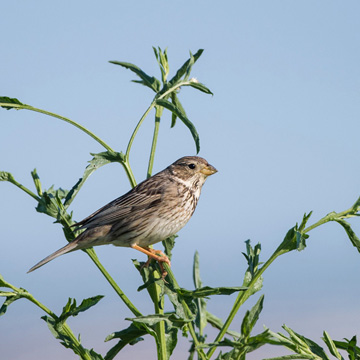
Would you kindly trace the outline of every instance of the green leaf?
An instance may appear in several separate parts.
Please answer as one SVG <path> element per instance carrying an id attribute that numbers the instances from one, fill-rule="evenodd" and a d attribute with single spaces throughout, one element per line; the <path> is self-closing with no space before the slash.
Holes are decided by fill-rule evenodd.
<path id="1" fill-rule="evenodd" d="M 199 332 L 201 336 L 203 335 L 203 331 L 207 324 L 206 309 L 206 303 L 205 299 L 201 298 L 197 298 L 196 301 L 197 312 L 196 313 L 196 318 L 195 323 L 199 330 Z M 202 282 L 200 277 L 199 258 L 199 254 L 196 250 L 194 257 L 193 270 L 193 280 L 195 288 L 196 289 L 201 289 L 202 287 Z"/>
<path id="2" fill-rule="evenodd" d="M 163 84 L 164 82 L 165 84 L 168 75 L 169 73 L 169 67 L 167 53 L 167 49 L 164 50 L 164 53 L 159 46 L 157 50 L 154 46 L 153 49 L 153 50 L 158 63 L 161 71 Z"/>
<path id="3" fill-rule="evenodd" d="M 307 223 L 312 214 L 312 211 L 311 211 L 307 214 L 305 213 L 303 217 L 303 219 L 300 225 L 300 227 L 299 225 L 297 229 L 300 233 L 301 232 L 304 230 Z"/>
<path id="4" fill-rule="evenodd" d="M 192 69 L 193 64 L 194 66 L 195 60 L 193 55 L 190 50 L 190 56 L 188 65 L 185 72 L 184 80 L 188 80 Z"/>
<path id="5" fill-rule="evenodd" d="M 17 99 L 16 98 L 4 97 L 0 97 L 0 107 L 5 108 L 3 109 L 9 110 L 15 108 L 15 109 L 18 107 L 14 106 L 10 106 L 13 105 L 26 105 L 22 103 Z M 5 105 L 8 104 L 10 105 Z"/>
<path id="6" fill-rule="evenodd" d="M 219 342 L 215 343 L 205 344 L 201 347 L 232 347 L 233 349 L 228 353 L 222 354 L 221 359 L 227 359 L 232 360 L 239 359 L 244 360 L 246 354 L 255 350 L 264 345 L 269 344 L 269 341 L 271 341 L 271 334 L 269 330 L 265 330 L 265 331 L 252 337 L 246 339 L 242 338 L 236 341 L 233 341 L 225 338 L 225 339 Z"/>
<path id="7" fill-rule="evenodd" d="M 187 126 L 190 131 L 192 135 L 196 145 L 197 153 L 199 153 L 200 149 L 200 141 L 199 136 L 196 129 L 194 125 L 186 116 L 180 109 L 170 102 L 166 100 L 162 99 L 157 99 L 159 100 L 156 100 L 157 105 L 163 106 L 165 108 L 169 110 L 173 113 Z"/>
<path id="8" fill-rule="evenodd" d="M 345 342 L 338 341 L 334 341 L 335 344 L 338 349 L 347 351 L 350 360 L 359 360 L 360 356 L 360 349 L 357 345 L 357 340 L 356 336 L 354 336 L 349 340 L 345 338 Z"/>
<path id="9" fill-rule="evenodd" d="M 176 107 L 187 117 L 185 110 L 182 105 L 178 98 L 178 97 L 176 94 L 176 92 L 171 92 L 171 100 L 175 107 Z M 175 113 L 172 113 L 172 117 L 171 128 L 175 127 L 177 116 Z"/>
<path id="10" fill-rule="evenodd" d="M 31 173 L 35 186 L 36 189 L 39 196 L 42 196 L 42 189 L 40 179 L 37 173 L 36 169 L 34 169 Z"/>
<path id="11" fill-rule="evenodd" d="M 350 240 L 354 247 L 356 247 L 359 252 L 360 252 L 360 240 L 352 229 L 349 223 L 342 219 L 333 219 L 337 222 L 343 227 L 347 234 Z"/>
<path id="12" fill-rule="evenodd" d="M 264 295 L 262 295 L 257 302 L 252 308 L 250 311 L 247 311 L 243 319 L 241 327 L 241 331 L 242 335 L 249 338 L 252 330 L 259 318 L 259 316 L 263 308 L 263 305 Z"/>
<path id="13" fill-rule="evenodd" d="M 3 276 L 0 274 L 0 287 L 9 287 L 8 283 L 4 280 Z"/>
<path id="14" fill-rule="evenodd" d="M 194 79 L 190 79 L 190 83 L 189 84 L 185 84 L 182 86 L 190 86 L 207 94 L 213 95 L 209 88 L 208 88 L 203 84 L 199 82 L 196 79 L 192 78 Z"/>
<path id="15" fill-rule="evenodd" d="M 110 63 L 124 67 L 130 70 L 140 77 L 143 80 L 137 81 L 139 80 L 132 81 L 134 82 L 142 84 L 150 88 L 155 92 L 159 92 L 160 90 L 161 85 L 159 80 L 146 74 L 145 72 L 135 65 L 130 63 L 117 61 L 109 61 Z"/>
<path id="16" fill-rule="evenodd" d="M 275 339 L 268 342 L 277 345 L 282 345 L 288 348 L 297 354 L 301 355 L 303 357 L 292 357 L 294 358 L 309 359 L 313 359 L 319 357 L 322 359 L 327 360 L 329 359 L 328 355 L 324 352 L 323 348 L 317 344 L 313 341 L 297 333 L 283 324 L 283 328 L 289 333 L 289 338 L 280 333 L 276 333 L 269 331 L 270 335 Z M 289 356 L 288 359 L 292 359 Z"/>
<path id="17" fill-rule="evenodd" d="M 165 250 L 164 251 L 165 253 L 171 261 L 172 254 L 172 251 L 175 245 L 175 240 L 178 236 L 179 235 L 174 235 L 169 237 L 163 241 L 162 242 L 163 245 Z"/>
<path id="18" fill-rule="evenodd" d="M 247 253 L 242 253 L 246 259 L 248 263 L 248 268 L 246 272 L 250 275 L 245 279 L 244 280 L 243 286 L 247 286 L 257 271 L 258 267 L 259 264 L 260 266 L 259 258 L 261 250 L 261 245 L 260 243 L 256 244 L 254 248 L 251 245 L 250 239 L 245 241 L 246 245 L 246 249 Z"/>
<path id="19" fill-rule="evenodd" d="M 153 327 L 157 324 L 162 321 L 166 322 L 165 323 L 169 328 L 170 329 L 174 327 L 179 328 L 183 326 L 187 323 L 191 322 L 191 319 L 186 319 L 180 318 L 176 315 L 172 313 L 168 314 L 154 314 L 145 316 L 141 316 L 134 318 L 126 318 L 126 320 L 132 321 L 134 325 L 139 324 L 144 324 L 152 328 Z"/>
<path id="20" fill-rule="evenodd" d="M 5 181 L 14 182 L 15 180 L 12 174 L 8 172 L 0 171 L 0 181 Z"/>
<path id="21" fill-rule="evenodd" d="M 173 327 L 169 328 L 167 324 L 165 324 L 165 337 L 166 349 L 167 357 L 169 360 L 177 344 L 178 336 L 177 338 L 178 329 L 177 327 Z"/>
<path id="22" fill-rule="evenodd" d="M 186 297 L 197 298 L 201 298 L 213 295 L 230 295 L 235 292 L 244 291 L 248 289 L 247 287 L 220 287 L 214 288 L 207 286 L 200 288 L 192 291 L 181 288 L 177 289 L 177 292 L 181 295 Z"/>
<path id="23" fill-rule="evenodd" d="M 360 196 L 356 201 L 352 207 L 352 210 L 355 215 L 359 210 L 360 208 Z"/>
<path id="24" fill-rule="evenodd" d="M 199 255 L 198 251 L 196 251 L 194 256 L 193 271 L 193 280 L 195 288 L 198 289 L 202 287 L 202 282 L 200 277 L 199 260 Z"/>
<path id="25" fill-rule="evenodd" d="M 42 195 L 36 208 L 37 212 L 44 213 L 60 221 L 62 216 L 67 217 L 71 220 L 71 216 L 65 213 L 65 209 L 61 200 L 67 197 L 69 191 L 61 188 L 56 189 L 52 186 L 48 189 L 43 191 Z"/>
<path id="26" fill-rule="evenodd" d="M 187 314 L 181 302 L 182 299 L 178 293 L 169 285 L 164 287 L 164 291 L 166 295 L 167 295 L 175 310 L 176 315 L 181 319 L 187 319 Z M 192 305 L 191 303 L 190 306 Z"/>
<path id="27" fill-rule="evenodd" d="M 194 55 L 191 54 L 189 59 L 181 66 L 175 75 L 169 82 L 170 85 L 172 86 L 176 84 L 181 78 L 185 73 L 191 74 L 190 73 L 189 68 L 190 66 L 190 71 L 192 66 L 195 62 L 196 62 L 203 52 L 204 51 L 203 49 L 199 49 Z"/>
<path id="28" fill-rule="evenodd" d="M 69 206 L 89 176 L 95 171 L 102 166 L 103 166 L 112 162 L 116 162 L 123 163 L 124 161 L 124 155 L 120 152 L 115 152 L 108 151 L 95 154 L 92 153 L 93 159 L 89 161 L 89 165 L 86 168 L 82 177 L 78 181 L 72 188 L 67 195 L 64 204 L 65 210 Z"/>
<path id="29" fill-rule="evenodd" d="M 119 338 L 121 340 L 117 344 L 108 351 L 103 360 L 111 360 L 127 345 L 134 345 L 140 341 L 144 340 L 142 336 L 146 335 L 147 333 L 143 328 L 139 328 L 132 324 L 129 327 L 121 331 L 115 332 L 106 337 L 105 341 L 109 341 L 113 339 Z"/>
<path id="30" fill-rule="evenodd" d="M 60 340 L 60 343 L 65 347 L 73 350 L 74 353 L 80 356 L 81 359 L 84 353 L 88 354 L 91 359 L 96 360 L 103 360 L 103 357 L 99 354 L 97 354 L 94 350 L 90 350 L 86 349 L 78 342 L 68 335 L 67 331 L 63 328 L 63 322 L 54 319 L 48 316 L 40 317 L 47 323 L 48 327 L 55 338 Z"/>
<path id="31" fill-rule="evenodd" d="M 258 270 L 258 266 L 261 264 L 259 260 L 261 249 L 261 243 L 256 244 L 254 248 L 250 245 L 250 240 L 245 241 L 247 253 L 243 253 L 248 263 L 248 267 L 245 273 L 242 286 L 246 287 L 249 286 L 254 276 Z M 261 290 L 263 283 L 263 278 L 264 277 L 260 276 L 251 288 L 249 295 L 250 296 Z"/>
<path id="32" fill-rule="evenodd" d="M 11 293 L 11 295 L 7 292 L 6 294 L 8 295 L 0 308 L 0 316 L 4 315 L 6 312 L 9 305 L 17 300 L 22 298 L 23 296 L 19 295 L 21 294 Z M 5 292 L 1 292 L 0 290 L 0 296 L 3 296 L 3 293 L 5 296 Z"/>
<path id="33" fill-rule="evenodd" d="M 76 316 L 81 312 L 83 312 L 87 310 L 98 303 L 104 296 L 100 295 L 92 297 L 83 300 L 79 306 L 76 306 L 76 300 L 74 299 L 69 298 L 68 302 L 67 303 L 64 307 L 62 313 L 59 318 L 59 321 L 63 321 L 69 317 L 72 316 Z"/>
<path id="34" fill-rule="evenodd" d="M 344 359 L 338 351 L 335 344 L 326 331 L 324 331 L 323 336 L 324 334 L 323 340 L 326 344 L 331 354 L 337 358 L 337 359 L 342 360 Z"/>
<path id="35" fill-rule="evenodd" d="M 219 330 L 222 329 L 224 324 L 223 324 L 222 320 L 214 315 L 207 311 L 206 312 L 206 318 L 208 323 Z M 239 338 L 242 335 L 239 333 L 234 331 L 228 330 L 227 333 L 233 337 Z"/>

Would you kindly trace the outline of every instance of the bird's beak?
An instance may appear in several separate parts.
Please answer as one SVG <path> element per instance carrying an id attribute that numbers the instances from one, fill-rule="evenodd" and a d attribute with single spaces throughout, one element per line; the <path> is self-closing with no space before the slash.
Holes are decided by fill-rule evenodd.
<path id="1" fill-rule="evenodd" d="M 209 176 L 217 172 L 216 168 L 211 165 L 207 165 L 207 166 L 203 168 L 200 172 L 205 175 L 208 176 Z"/>

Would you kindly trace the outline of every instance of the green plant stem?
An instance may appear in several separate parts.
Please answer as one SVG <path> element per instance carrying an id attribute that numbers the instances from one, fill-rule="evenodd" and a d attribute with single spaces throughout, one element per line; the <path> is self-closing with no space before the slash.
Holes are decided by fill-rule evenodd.
<path id="1" fill-rule="evenodd" d="M 44 305 L 36 299 L 33 295 L 26 291 L 20 288 L 18 288 L 9 283 L 6 282 L 6 286 L 12 289 L 16 293 L 27 299 L 38 307 L 46 313 L 55 320 L 58 320 L 58 318 L 55 313 L 54 313 Z M 86 351 L 82 346 L 66 322 L 62 324 L 61 330 L 70 338 L 71 338 L 76 347 L 76 349 L 79 353 L 81 359 L 88 360 L 92 360 L 92 358 Z"/>
<path id="2" fill-rule="evenodd" d="M 157 106 L 156 105 L 155 123 L 153 137 L 150 155 L 147 173 L 147 178 L 150 178 L 152 174 L 154 160 L 156 147 L 157 143 L 158 133 L 159 133 L 160 119 L 163 111 L 163 107 Z"/>
<path id="3" fill-rule="evenodd" d="M 252 289 L 264 272 L 277 257 L 289 251 L 289 250 L 284 247 L 284 242 L 282 242 L 272 255 L 266 262 L 254 275 L 246 291 L 240 293 L 234 303 L 233 307 L 230 312 L 228 317 L 225 322 L 222 328 L 214 341 L 215 343 L 221 341 L 223 337 L 226 333 L 236 314 L 241 306 L 248 298 L 252 293 Z M 317 227 L 325 223 L 339 219 L 356 216 L 357 208 L 353 207 L 347 210 L 343 211 L 339 213 L 332 212 L 328 214 L 317 222 L 303 230 L 302 233 L 307 233 Z M 208 350 L 207 356 L 209 360 L 216 349 L 216 346 Z"/>
<path id="4" fill-rule="evenodd" d="M 129 161 L 126 161 L 121 163 L 123 166 L 129 181 L 132 188 L 136 186 L 136 181 L 131 168 L 128 162 Z"/>
<path id="5" fill-rule="evenodd" d="M 303 230 L 303 233 L 307 233 L 317 227 L 326 223 L 330 221 L 334 221 L 338 219 L 348 218 L 356 216 L 357 210 L 352 207 L 346 210 L 339 213 L 333 212 L 332 212 L 328 214 L 317 222 Z"/>
<path id="6" fill-rule="evenodd" d="M 277 257 L 287 252 L 287 250 L 282 249 L 282 243 L 275 251 L 272 255 L 266 262 L 254 275 L 251 281 L 248 286 L 248 289 L 244 291 L 239 293 L 229 314 L 222 328 L 215 339 L 214 343 L 220 342 L 227 332 L 229 327 L 242 304 L 252 295 L 253 291 L 253 287 L 265 271 Z M 209 360 L 217 348 L 213 347 L 209 349 L 206 355 Z"/>
<path id="7" fill-rule="evenodd" d="M 18 182 L 13 178 L 8 180 L 6 180 L 16 186 L 23 191 L 29 195 L 33 198 L 38 202 L 41 200 L 40 197 L 35 194 L 29 189 L 24 186 Z"/>
<path id="8" fill-rule="evenodd" d="M 159 360 L 167 360 L 168 358 L 167 353 L 165 333 L 165 321 L 160 321 L 156 326 L 155 330 L 157 334 L 159 343 L 158 346 L 158 352 Z M 160 315 L 164 315 L 164 298 L 161 294 L 161 288 L 155 281 L 152 291 L 155 313 Z M 158 275 L 161 277 L 161 274 Z"/>
<path id="9" fill-rule="evenodd" d="M 87 129 L 81 125 L 70 119 L 51 112 L 41 109 L 33 107 L 32 106 L 23 104 L 24 105 L 12 104 L 0 104 L 1 105 L 5 105 L 8 107 L 10 106 L 17 109 L 24 109 L 44 114 L 64 121 L 67 122 L 76 127 L 91 137 L 104 147 L 106 150 L 114 152 L 114 150 L 102 140 L 97 136 Z"/>
<path id="10" fill-rule="evenodd" d="M 94 250 L 91 248 L 92 249 L 88 249 L 84 250 L 89 256 L 108 282 L 119 296 L 124 303 L 135 316 L 142 316 L 142 314 L 133 304 L 117 284 L 104 267 L 99 260 Z"/>
<path id="11" fill-rule="evenodd" d="M 135 128 L 131 136 L 126 150 L 125 157 L 127 164 L 129 161 L 129 155 L 133 142 L 138 131 L 146 117 L 155 105 L 155 101 L 153 101 L 145 112 L 140 119 Z"/>
<path id="12" fill-rule="evenodd" d="M 131 136 L 126 150 L 125 157 L 127 163 L 129 163 L 129 156 L 132 145 L 137 133 L 143 122 L 149 113 L 156 105 L 156 100 L 161 99 L 167 98 L 172 92 L 177 90 L 178 89 L 182 86 L 187 86 L 191 84 L 191 81 L 182 81 L 171 87 L 161 94 L 159 93 L 155 96 L 152 102 L 148 108 L 142 116 L 136 126 Z"/>
<path id="13" fill-rule="evenodd" d="M 188 323 L 189 332 L 194 342 L 194 344 L 199 356 L 202 360 L 206 360 L 207 358 L 202 348 L 199 347 L 200 344 L 196 335 L 196 333 L 192 322 Z M 175 290 L 180 288 L 172 271 L 170 267 L 165 263 L 163 263 L 163 265 L 168 274 L 167 275 L 167 276 L 170 281 L 168 282 L 172 285 Z M 192 314 L 185 300 L 181 299 L 181 303 L 185 311 L 187 317 L 190 319 L 192 318 Z"/>

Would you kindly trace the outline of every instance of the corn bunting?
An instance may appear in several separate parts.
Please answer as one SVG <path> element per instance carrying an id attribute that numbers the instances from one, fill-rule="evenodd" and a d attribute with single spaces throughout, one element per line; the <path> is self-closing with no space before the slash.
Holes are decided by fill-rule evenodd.
<path id="1" fill-rule="evenodd" d="M 144 253 L 161 264 L 165 262 L 170 265 L 169 259 L 160 251 L 148 247 L 177 233 L 190 219 L 196 207 L 202 187 L 207 177 L 218 171 L 204 159 L 196 156 L 187 156 L 181 158 L 162 171 L 142 182 L 127 193 L 111 202 L 76 224 L 77 230 L 85 230 L 76 239 L 47 257 L 32 267 L 29 271 L 30 272 L 42 266 L 60 255 L 77 250 L 105 244 L 111 244 L 122 247 L 130 247 Z"/>

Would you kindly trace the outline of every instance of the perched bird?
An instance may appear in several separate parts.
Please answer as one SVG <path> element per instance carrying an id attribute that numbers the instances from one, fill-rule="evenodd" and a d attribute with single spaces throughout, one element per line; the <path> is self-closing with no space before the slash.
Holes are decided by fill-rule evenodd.
<path id="1" fill-rule="evenodd" d="M 162 262 L 171 263 L 166 255 L 159 250 L 154 250 L 148 246 L 164 240 L 178 232 L 190 219 L 196 207 L 202 187 L 207 177 L 218 171 L 204 159 L 196 156 L 187 156 L 181 158 L 159 173 L 140 183 L 127 193 L 116 199 L 98 210 L 88 217 L 74 225 L 79 230 L 85 229 L 76 239 L 39 262 L 28 271 L 28 273 L 42 266 L 60 255 L 77 250 L 100 245 L 111 244 L 122 247 L 130 247 L 145 253 L 148 257 L 157 260 L 162 269 Z"/>

